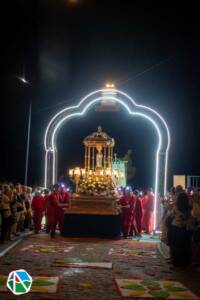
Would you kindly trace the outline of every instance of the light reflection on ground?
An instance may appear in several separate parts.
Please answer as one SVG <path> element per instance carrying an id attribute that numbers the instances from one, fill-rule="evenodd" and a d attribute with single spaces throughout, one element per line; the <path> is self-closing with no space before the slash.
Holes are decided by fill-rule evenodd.
<path id="1" fill-rule="evenodd" d="M 62 272 L 61 274 L 64 276 L 75 276 L 77 274 L 84 273 L 85 271 L 81 269 L 77 268 L 78 269 L 74 268 L 71 268 L 73 269 L 68 269 Z"/>

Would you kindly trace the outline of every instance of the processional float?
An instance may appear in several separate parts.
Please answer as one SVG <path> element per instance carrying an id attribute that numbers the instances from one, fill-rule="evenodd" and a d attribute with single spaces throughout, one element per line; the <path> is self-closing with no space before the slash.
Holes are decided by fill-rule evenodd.
<path id="1" fill-rule="evenodd" d="M 115 145 L 115 140 L 109 136 L 106 132 L 103 132 L 101 127 L 99 126 L 97 131 L 86 137 L 83 141 L 85 147 L 84 168 L 79 168 L 79 167 L 69 170 L 69 175 L 76 185 L 75 193 L 72 197 L 70 207 L 66 211 L 67 214 L 81 214 L 104 215 L 118 215 L 117 202 L 117 196 L 115 190 L 116 186 L 115 182 L 118 175 L 119 175 L 117 171 L 112 169 L 113 155 L 113 149 Z"/>

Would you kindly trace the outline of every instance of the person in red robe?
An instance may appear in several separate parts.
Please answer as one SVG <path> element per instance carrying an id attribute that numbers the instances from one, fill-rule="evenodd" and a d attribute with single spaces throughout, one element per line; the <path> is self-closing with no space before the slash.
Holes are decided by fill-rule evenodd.
<path id="1" fill-rule="evenodd" d="M 135 207 L 135 211 L 134 215 L 135 231 L 136 232 L 135 235 L 139 237 L 143 236 L 141 235 L 142 227 L 142 214 L 143 216 L 142 209 L 142 196 L 141 192 L 140 192 L 137 190 L 134 192 L 136 200 Z"/>
<path id="2" fill-rule="evenodd" d="M 44 200 L 45 216 L 45 227 L 46 233 L 49 233 L 50 231 L 48 219 L 47 209 L 50 195 L 50 191 L 47 189 L 45 189 L 44 192 Z"/>
<path id="3" fill-rule="evenodd" d="M 121 197 L 119 201 L 119 204 L 121 209 L 122 227 L 122 231 L 124 238 L 127 238 L 129 236 L 133 235 L 134 227 L 134 215 L 135 197 L 130 193 L 132 192 L 130 187 L 127 187 L 125 190 L 124 196 Z"/>
<path id="4" fill-rule="evenodd" d="M 148 235 L 149 234 L 153 231 L 153 211 L 154 199 L 154 195 L 151 190 L 149 190 L 146 195 L 142 198 L 142 209 L 143 213 L 142 222 L 142 227 L 145 231 Z"/>
<path id="5" fill-rule="evenodd" d="M 63 210 L 61 205 L 61 201 L 60 186 L 57 184 L 55 184 L 53 188 L 53 191 L 49 197 L 48 201 L 47 210 L 47 215 L 49 228 L 51 236 L 53 239 L 55 236 L 56 226 L 59 225 L 59 230 L 62 231 L 63 227 Z"/>
<path id="6" fill-rule="evenodd" d="M 61 184 L 60 193 L 60 203 L 63 208 L 66 207 L 68 207 L 70 204 L 70 194 L 67 190 L 64 184 L 62 186 Z"/>
<path id="7" fill-rule="evenodd" d="M 137 236 L 137 231 L 136 216 L 136 212 L 137 198 L 135 194 L 131 191 L 130 194 L 131 198 L 130 199 L 130 226 L 129 235 L 130 237 Z"/>
<path id="8" fill-rule="evenodd" d="M 60 191 L 60 206 L 62 207 L 62 211 L 61 215 L 62 214 L 60 222 L 61 231 L 63 229 L 64 223 L 64 208 L 69 207 L 70 203 L 70 194 L 67 190 L 66 186 L 63 184 L 62 186 L 61 184 Z"/>
<path id="9" fill-rule="evenodd" d="M 35 234 L 38 234 L 41 229 L 41 225 L 42 219 L 44 212 L 44 199 L 42 195 L 38 192 L 36 192 L 35 195 L 32 200 L 31 207 L 33 211 L 33 215 L 34 229 Z"/>

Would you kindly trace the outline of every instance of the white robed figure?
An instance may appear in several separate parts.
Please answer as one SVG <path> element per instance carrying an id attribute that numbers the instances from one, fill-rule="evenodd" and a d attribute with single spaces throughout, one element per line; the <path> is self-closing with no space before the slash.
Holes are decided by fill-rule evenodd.
<path id="1" fill-rule="evenodd" d="M 98 152 L 96 156 L 96 168 L 101 169 L 103 166 L 103 160 L 102 147 L 98 147 L 97 150 Z"/>

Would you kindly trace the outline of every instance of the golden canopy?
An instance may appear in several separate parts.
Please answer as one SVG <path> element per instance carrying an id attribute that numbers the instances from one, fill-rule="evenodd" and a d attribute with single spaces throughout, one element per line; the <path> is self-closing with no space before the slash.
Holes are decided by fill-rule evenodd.
<path id="1" fill-rule="evenodd" d="M 115 144 L 115 143 L 114 139 L 109 136 L 106 132 L 103 132 L 101 126 L 99 126 L 97 130 L 97 132 L 94 132 L 90 135 L 85 138 L 83 142 L 85 146 L 85 169 L 88 174 L 90 170 L 100 172 L 105 171 L 112 168 L 113 152 L 113 148 Z"/>

